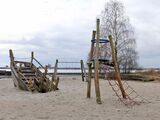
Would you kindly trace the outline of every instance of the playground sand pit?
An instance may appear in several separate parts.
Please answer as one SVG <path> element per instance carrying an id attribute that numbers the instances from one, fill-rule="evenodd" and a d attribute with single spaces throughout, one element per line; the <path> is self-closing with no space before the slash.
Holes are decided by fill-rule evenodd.
<path id="1" fill-rule="evenodd" d="M 80 77 L 68 77 L 64 78 L 60 78 L 59 86 L 59 90 L 54 92 L 44 93 L 33 93 L 22 91 L 18 89 L 13 87 L 13 81 L 9 78 L 4 78 L 0 79 L 0 120 L 145 120 L 160 120 L 160 82 L 148 82 L 128 81 L 129 84 L 142 96 L 150 101 L 150 103 L 143 103 L 140 105 L 136 105 L 132 107 L 127 107 L 117 99 L 117 98 L 106 80 L 100 80 L 100 84 L 102 103 L 101 105 L 97 104 L 96 103 L 95 95 L 94 84 L 92 84 L 92 96 L 90 100 L 86 98 L 87 86 L 86 82 L 82 82 Z"/>

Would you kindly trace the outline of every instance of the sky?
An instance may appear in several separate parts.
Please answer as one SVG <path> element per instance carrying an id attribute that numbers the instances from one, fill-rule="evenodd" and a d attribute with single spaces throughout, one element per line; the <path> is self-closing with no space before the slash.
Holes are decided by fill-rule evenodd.
<path id="1" fill-rule="evenodd" d="M 50 64 L 54 65 L 56 59 L 59 59 L 61 61 L 77 61 L 81 59 L 86 59 L 90 48 L 90 42 L 92 30 L 95 29 L 96 18 L 98 18 L 104 8 L 105 4 L 108 0 L 0 0 L 0 66 L 9 65 L 9 49 L 13 49 L 15 57 L 26 58 L 31 57 L 30 52 L 34 51 L 36 58 L 43 64 Z M 138 61 L 140 66 L 150 68 L 156 67 L 156 68 L 160 67 L 160 38 L 159 34 L 160 30 L 160 7 L 160 0 L 119 0 L 124 3 L 126 15 L 130 18 L 130 22 L 135 30 L 135 36 L 137 43 L 137 50 L 139 54 L 139 59 Z"/>

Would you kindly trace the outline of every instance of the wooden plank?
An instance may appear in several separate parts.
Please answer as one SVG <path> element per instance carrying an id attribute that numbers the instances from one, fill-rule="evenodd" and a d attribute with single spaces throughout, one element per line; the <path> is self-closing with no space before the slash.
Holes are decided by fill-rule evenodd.
<path id="1" fill-rule="evenodd" d="M 126 96 L 121 80 L 120 72 L 118 66 L 118 65 L 115 54 L 115 49 L 114 45 L 111 34 L 109 37 L 112 53 L 112 60 L 114 64 L 114 67 L 117 79 L 119 86 L 120 89 L 122 94 L 123 98 L 126 98 Z"/>
<path id="2" fill-rule="evenodd" d="M 97 33 L 96 40 L 96 50 L 94 63 L 95 77 L 95 85 L 96 99 L 97 103 L 99 104 L 103 103 L 101 101 L 100 91 L 99 84 L 99 63 L 98 59 L 99 55 L 99 48 L 100 34 L 100 19 L 97 19 L 96 24 L 96 29 Z"/>

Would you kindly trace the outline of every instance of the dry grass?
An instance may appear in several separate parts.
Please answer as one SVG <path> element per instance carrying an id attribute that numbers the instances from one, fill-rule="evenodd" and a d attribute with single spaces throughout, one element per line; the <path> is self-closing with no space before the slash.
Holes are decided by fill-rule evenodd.
<path id="1" fill-rule="evenodd" d="M 129 80 L 144 81 L 144 82 L 151 81 L 160 81 L 160 71 L 150 70 L 149 71 L 139 72 L 132 73 L 126 74 L 121 74 L 122 79 Z M 107 75 L 107 79 L 117 79 L 115 77 L 115 73 L 111 72 L 113 73 L 110 73 Z"/>
<path id="2" fill-rule="evenodd" d="M 149 79 L 160 81 L 160 71 L 150 70 L 149 71 L 141 72 L 136 73 L 138 74 L 145 77 Z"/>

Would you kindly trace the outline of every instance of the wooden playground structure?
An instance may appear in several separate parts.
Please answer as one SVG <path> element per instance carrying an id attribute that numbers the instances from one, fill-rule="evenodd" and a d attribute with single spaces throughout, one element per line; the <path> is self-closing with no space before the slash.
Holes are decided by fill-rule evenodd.
<path id="1" fill-rule="evenodd" d="M 112 35 L 109 35 L 109 40 L 100 38 L 100 21 L 101 20 L 97 19 L 96 24 L 96 31 L 93 31 L 92 34 L 91 46 L 88 63 L 87 62 L 88 68 L 88 73 L 87 92 L 87 98 L 90 98 L 91 96 L 91 84 L 92 78 L 94 78 L 95 90 L 96 96 L 96 100 L 98 104 L 102 104 L 100 92 L 99 79 L 100 65 L 106 66 L 102 68 L 104 70 L 106 75 L 114 71 L 116 80 L 108 80 L 109 82 L 109 84 L 112 88 L 116 95 L 119 99 L 121 101 L 126 105 L 133 105 L 138 104 L 138 106 L 141 102 L 148 101 L 139 95 L 137 93 L 126 81 L 122 81 L 121 79 L 120 72 L 116 58 L 115 53 L 114 43 L 113 40 Z M 111 60 L 105 56 L 101 56 L 101 55 L 103 51 L 100 51 L 100 48 L 104 46 L 106 46 L 110 47 L 110 54 Z"/>
<path id="2" fill-rule="evenodd" d="M 23 90 L 30 91 L 34 91 L 43 93 L 48 92 L 54 90 L 54 91 L 59 89 L 58 88 L 59 79 L 56 75 L 56 69 L 55 71 L 51 77 L 53 79 L 49 80 L 49 78 L 47 76 L 47 66 L 45 67 L 42 66 L 38 60 L 34 57 L 34 53 L 32 51 L 31 55 L 30 62 L 25 61 L 21 61 L 15 60 L 15 58 L 12 50 L 9 50 L 10 58 L 10 66 L 13 80 L 14 84 L 14 86 L 19 88 Z M 39 69 L 39 67 L 35 67 L 37 66 L 33 63 L 36 62 L 44 71 L 44 73 L 42 73 Z M 56 67 L 57 63 L 56 65 L 55 63 L 55 69 Z"/>
<path id="3" fill-rule="evenodd" d="M 14 57 L 13 52 L 12 50 L 9 50 L 10 58 L 10 64 L 11 72 L 15 88 L 16 87 L 18 87 L 23 90 L 30 91 L 35 91 L 44 93 L 50 91 L 54 90 L 58 90 L 59 77 L 58 76 L 60 73 L 58 73 L 59 68 L 60 69 L 64 70 L 65 69 L 79 69 L 80 73 L 81 71 L 82 81 L 86 81 L 86 73 L 83 60 L 80 60 L 80 62 L 64 62 L 60 61 L 57 59 L 55 63 L 54 70 L 55 71 L 51 74 L 48 73 L 48 68 L 47 66 L 43 67 L 41 63 L 34 57 L 34 53 L 33 52 L 31 53 L 30 62 L 26 61 L 22 61 L 16 60 L 14 59 L 18 57 Z M 79 67 L 73 66 L 75 67 L 63 67 L 59 66 L 62 64 L 79 64 Z M 61 73 L 63 74 L 65 75 L 71 73 Z M 20 58 L 23 59 L 29 59 L 27 58 Z M 78 73 L 73 73 L 76 74 L 80 74 Z M 38 66 L 35 65 L 38 64 Z M 42 72 L 43 70 L 44 72 L 44 73 Z M 49 79 L 50 77 L 51 79 L 51 80 Z M 71 75 L 73 75 L 72 73 Z"/>
<path id="4" fill-rule="evenodd" d="M 29 62 L 16 60 L 13 54 L 13 50 L 9 50 L 10 58 L 10 66 L 14 84 L 15 87 L 18 87 L 23 90 L 30 91 L 35 91 L 43 93 L 48 92 L 54 90 L 52 91 L 58 90 L 59 77 L 57 77 L 58 71 L 57 73 L 58 65 L 59 64 L 65 63 L 66 64 L 75 63 L 80 65 L 80 68 L 82 77 L 82 81 L 86 81 L 87 83 L 87 98 L 91 98 L 91 83 L 93 77 L 94 79 L 96 99 L 96 100 L 98 104 L 102 104 L 100 91 L 100 87 L 99 82 L 100 82 L 100 78 L 99 74 L 102 69 L 104 71 L 103 72 L 106 76 L 112 72 L 115 76 L 114 79 L 108 79 L 109 84 L 114 92 L 121 102 L 128 106 L 129 105 L 133 105 L 137 104 L 138 105 L 143 102 L 148 101 L 145 99 L 136 92 L 126 81 L 122 80 L 121 81 L 121 77 L 120 72 L 115 53 L 115 44 L 111 34 L 108 37 L 108 39 L 101 39 L 100 36 L 100 21 L 101 20 L 97 19 L 96 24 L 96 31 L 93 31 L 92 34 L 91 47 L 89 57 L 87 64 L 88 68 L 88 74 L 86 71 L 85 66 L 83 60 L 79 62 L 61 62 L 57 60 L 56 61 L 52 75 L 48 74 L 47 75 L 48 70 L 47 66 L 43 67 L 38 60 L 34 57 L 34 53 L 32 51 L 31 55 L 30 60 Z M 40 71 L 39 68 L 43 69 L 44 72 Z M 102 48 L 106 48 L 105 51 L 101 49 Z M 38 64 L 38 66 L 35 65 Z"/>

